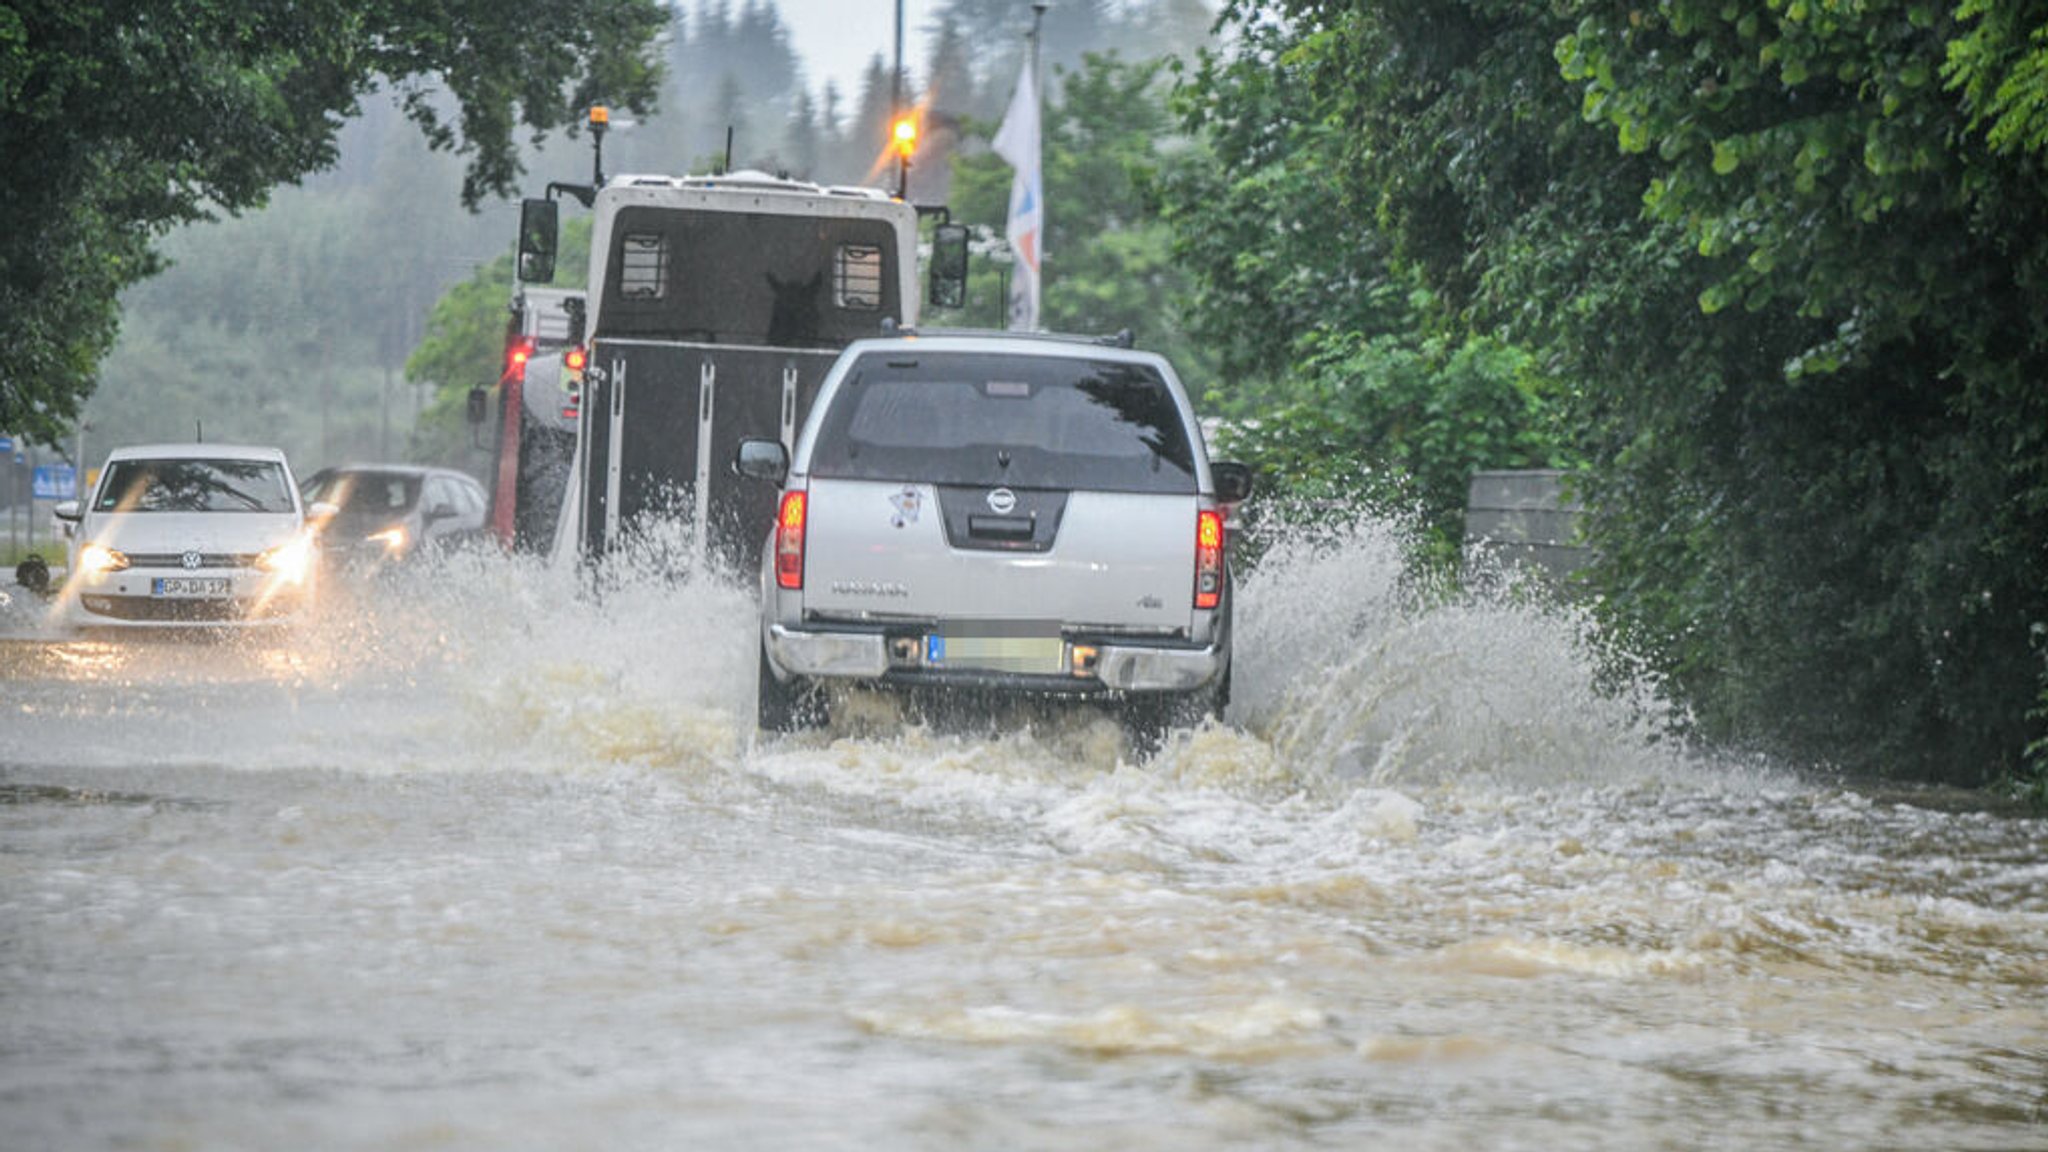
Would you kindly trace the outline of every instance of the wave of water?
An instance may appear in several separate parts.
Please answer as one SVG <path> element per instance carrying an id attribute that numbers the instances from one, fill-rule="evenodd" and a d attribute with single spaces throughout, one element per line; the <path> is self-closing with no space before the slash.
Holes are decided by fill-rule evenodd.
<path id="1" fill-rule="evenodd" d="M 94 836 L 50 839 L 56 867 L 14 871 L 14 914 L 90 951 L 131 920 L 151 956 L 184 956 L 197 979 L 224 965 L 158 905 L 205 917 L 255 957 L 304 947 L 276 934 L 310 899 L 366 930 L 326 947 L 368 949 L 373 992 L 439 978 L 420 964 L 456 956 L 478 989 L 443 980 L 438 995 L 517 1037 L 489 990 L 495 980 L 549 990 L 553 1044 L 647 1114 L 675 1111 L 629 1072 L 683 1029 L 753 1118 L 808 1115 L 799 1098 L 756 1100 L 797 1067 L 827 1096 L 851 1082 L 895 1101 L 955 1100 L 973 1068 L 972 1116 L 1042 1147 L 1060 1145 L 978 1091 L 993 1082 L 1127 1124 L 1120 1147 L 1340 1141 L 1402 1120 L 1425 1147 L 1497 1143 L 1511 1120 L 1539 1142 L 1616 1147 L 1683 1145 L 1738 1118 L 1763 1146 L 2022 1146 L 2048 1109 L 2046 822 L 1905 805 L 1680 747 L 1654 680 L 1613 677 L 1584 614 L 1506 589 L 1448 593 L 1411 584 L 1398 530 L 1371 519 L 1339 534 L 1280 540 L 1239 586 L 1236 698 L 1224 722 L 1174 734 L 1155 757 L 1134 757 L 1112 721 L 1083 709 L 978 731 L 910 722 L 883 699 L 843 709 L 833 730 L 778 739 L 753 733 L 755 610 L 750 588 L 690 572 L 666 533 L 594 573 L 467 555 L 331 599 L 326 617 L 286 644 L 70 643 L 11 655 L 0 701 L 0 803 L 86 813 Z M 138 864 L 94 885 L 108 826 L 141 828 Z M 329 995 L 308 993 L 303 1028 L 361 1029 Z M 463 1058 L 520 1084 L 550 1073 L 482 1051 Z M 906 1132 L 900 1111 L 852 1121 L 869 1145 Z M 242 920 L 185 889 L 204 881 L 250 899 Z M 208 853 L 236 835 L 247 838 L 248 875 Z M 882 1045 L 894 1063 L 846 1065 L 861 1045 Z M 71 926 L 63 902 L 92 907 L 96 925 Z M 202 800 L 158 808 L 180 786 Z"/>
<path id="2" fill-rule="evenodd" d="M 1299 793 L 1340 804 L 1355 789 L 1521 791 L 1727 780 L 1743 775 L 1724 763 L 1703 768 L 1668 738 L 1667 711 L 1650 679 L 1604 680 L 1585 615 L 1511 591 L 1420 595 L 1408 584 L 1399 530 L 1367 518 L 1343 533 L 1280 538 L 1238 588 L 1235 699 L 1224 724 L 1176 734 L 1157 757 L 1140 764 L 1105 718 L 1092 710 L 1015 718 L 1013 726 L 975 734 L 912 724 L 885 697 L 852 701 L 829 732 L 773 741 L 752 732 L 755 616 L 752 590 L 729 578 L 689 573 L 686 526 L 660 525 L 598 570 L 562 569 L 528 559 L 463 554 L 359 588 L 331 587 L 320 619 L 280 645 L 254 639 L 199 660 L 178 644 L 83 643 L 57 651 L 58 675 L 135 690 L 103 705 L 136 745 L 216 763 L 384 771 L 408 767 L 589 772 L 626 764 L 689 774 L 739 774 L 901 798 L 910 803 L 977 805 L 999 816 L 1018 803 L 1054 808 L 1096 779 L 1115 789 L 1161 782 L 1187 795 L 1212 790 L 1258 803 Z M 149 705 L 179 690 L 213 697 L 230 724 Z M 99 750 L 112 761 L 126 753 L 110 727 Z M 67 721 L 79 704 L 49 713 Z"/>

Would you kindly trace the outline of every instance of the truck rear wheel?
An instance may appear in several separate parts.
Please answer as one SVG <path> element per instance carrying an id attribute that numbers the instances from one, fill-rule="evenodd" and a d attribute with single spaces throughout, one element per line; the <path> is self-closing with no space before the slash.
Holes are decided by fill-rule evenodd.
<path id="1" fill-rule="evenodd" d="M 794 677 L 786 682 L 777 679 L 763 649 L 759 655 L 757 694 L 757 726 L 761 731 L 784 733 L 820 727 L 829 722 L 829 711 L 824 694 L 818 686 L 808 681 Z"/>
<path id="2" fill-rule="evenodd" d="M 1126 700 L 1121 709 L 1120 722 L 1134 753 L 1140 756 L 1150 756 L 1160 748 L 1167 732 L 1174 729 L 1195 727 L 1207 716 L 1222 717 L 1229 698 L 1229 676 L 1228 671 L 1215 686 L 1186 693 L 1149 693 Z"/>

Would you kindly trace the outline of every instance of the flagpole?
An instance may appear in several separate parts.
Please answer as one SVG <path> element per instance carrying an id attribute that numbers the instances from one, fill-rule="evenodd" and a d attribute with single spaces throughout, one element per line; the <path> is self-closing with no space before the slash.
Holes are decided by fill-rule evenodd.
<path id="1" fill-rule="evenodd" d="M 991 143 L 992 150 L 1014 169 L 1005 237 L 1015 259 L 1004 327 L 1040 331 L 1040 282 L 1045 234 L 1041 117 L 1042 99 L 1038 83 L 1042 16 L 1051 4 L 1040 0 L 1032 5 L 1034 20 L 1028 37 L 1029 47 L 1011 103 Z"/>
<path id="2" fill-rule="evenodd" d="M 1040 58 L 1041 25 L 1044 16 L 1050 5 L 1048 0 L 1038 0 L 1031 5 L 1034 16 L 1032 28 L 1028 36 L 1031 67 L 1034 85 L 1042 100 L 1042 72 Z"/>
<path id="3" fill-rule="evenodd" d="M 1048 0 L 1036 0 L 1032 5 L 1033 23 L 1028 38 L 1029 65 L 1033 88 L 1033 95 L 1039 107 L 1034 113 L 1034 123 L 1042 127 L 1043 90 L 1041 57 L 1042 21 L 1050 5 Z M 1037 321 L 1039 302 L 1042 298 L 1043 254 L 1047 229 L 1043 206 L 1042 167 L 1039 173 L 1041 214 L 1037 240 L 1039 263 L 1032 276 L 1032 313 L 1035 327 L 1042 327 Z M 1006 310 L 1005 325 L 1008 328 L 1008 315 Z"/>

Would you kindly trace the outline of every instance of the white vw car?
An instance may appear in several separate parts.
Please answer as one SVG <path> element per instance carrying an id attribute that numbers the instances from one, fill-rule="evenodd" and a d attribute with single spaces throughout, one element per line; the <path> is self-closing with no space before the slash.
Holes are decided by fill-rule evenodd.
<path id="1" fill-rule="evenodd" d="M 1195 415 L 1170 364 L 1162 356 L 1096 341 L 990 333 L 892 336 L 853 343 L 829 371 L 791 455 L 775 440 L 743 441 L 734 466 L 742 475 L 783 482 L 778 514 L 763 554 L 758 720 L 761 729 L 784 730 L 825 720 L 824 686 L 854 684 L 945 696 L 972 693 L 1076 698 L 1111 705 L 1141 747 L 1151 746 L 1166 726 L 1190 722 L 1228 702 L 1233 598 L 1224 538 L 1227 512 L 1251 493 L 1251 473 L 1242 464 L 1210 463 Z"/>
<path id="2" fill-rule="evenodd" d="M 70 566 L 61 601 L 66 622 L 80 627 L 231 627 L 289 622 L 310 607 L 315 593 L 317 543 L 284 452 L 274 448 L 195 443 L 120 448 L 109 455 L 88 501 L 58 504 L 56 515 L 71 525 Z"/>

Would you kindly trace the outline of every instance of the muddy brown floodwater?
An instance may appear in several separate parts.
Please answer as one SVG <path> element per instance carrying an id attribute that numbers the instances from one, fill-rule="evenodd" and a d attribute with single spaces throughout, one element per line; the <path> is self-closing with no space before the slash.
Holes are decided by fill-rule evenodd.
<path id="1" fill-rule="evenodd" d="M 1215 1149 L 2048 1148 L 2048 821 L 1678 751 L 1650 684 L 1603 696 L 1572 616 L 1477 597 L 1421 609 L 1405 602 L 1387 534 L 1368 526 L 1343 541 L 1272 554 L 1240 594 L 1238 698 L 1227 724 L 1178 734 L 1156 758 L 1133 760 L 1112 724 L 1084 714 L 989 732 L 909 725 L 886 705 L 850 706 L 834 731 L 770 742 L 752 737 L 752 608 L 746 592 L 708 582 L 615 580 L 598 596 L 532 566 L 472 559 L 343 601 L 293 636 L 223 642 L 69 638 L 28 626 L 0 644 L 0 1131 L 7 1149 Z"/>

